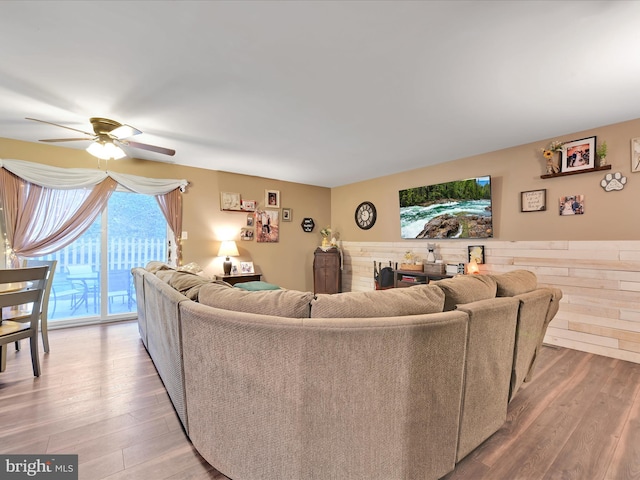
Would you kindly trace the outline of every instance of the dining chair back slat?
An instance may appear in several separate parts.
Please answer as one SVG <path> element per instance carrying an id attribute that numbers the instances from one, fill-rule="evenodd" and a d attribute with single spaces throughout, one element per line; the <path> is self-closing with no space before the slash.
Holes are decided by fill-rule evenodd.
<path id="1" fill-rule="evenodd" d="M 45 260 L 25 259 L 23 266 L 26 267 L 34 267 L 45 266 L 49 267 L 44 293 L 41 304 L 40 324 L 40 328 L 44 351 L 45 353 L 49 353 L 50 349 L 48 335 L 48 321 L 49 301 L 57 265 L 57 260 Z M 55 310 L 55 297 L 54 299 L 54 312 Z"/>
<path id="2" fill-rule="evenodd" d="M 18 311 L 17 320 L 5 320 L 0 315 L 0 372 L 6 370 L 6 360 L 8 345 L 24 338 L 29 338 L 30 342 L 32 362 L 34 376 L 40 376 L 40 368 L 38 352 L 38 327 L 42 301 L 46 285 L 46 280 L 49 266 L 30 268 L 0 270 L 0 308 L 0 312 L 10 309 Z M 30 308 L 29 312 L 21 312 Z"/>

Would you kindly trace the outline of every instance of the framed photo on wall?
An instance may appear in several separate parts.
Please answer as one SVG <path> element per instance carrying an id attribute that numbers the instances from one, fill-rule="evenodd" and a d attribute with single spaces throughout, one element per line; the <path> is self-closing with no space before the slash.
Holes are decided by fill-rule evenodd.
<path id="1" fill-rule="evenodd" d="M 249 241 L 253 240 L 254 236 L 254 230 L 251 228 L 241 228 L 241 240 L 248 241 Z"/>
<path id="2" fill-rule="evenodd" d="M 252 212 L 256 210 L 256 201 L 254 200 L 242 200 L 241 205 L 242 210 Z"/>
<path id="3" fill-rule="evenodd" d="M 474 261 L 478 264 L 484 264 L 484 246 L 480 245 L 476 245 L 474 246 L 468 246 L 468 255 L 469 263 Z"/>
<path id="4" fill-rule="evenodd" d="M 569 195 L 567 196 L 563 196 L 559 198 L 559 213 L 561 216 L 574 215 L 579 215 L 584 214 L 584 203 L 585 195 Z"/>
<path id="5" fill-rule="evenodd" d="M 292 212 L 291 208 L 283 208 L 282 211 L 282 221 L 284 222 L 288 222 L 292 221 Z"/>
<path id="6" fill-rule="evenodd" d="M 562 151 L 561 170 L 562 173 L 592 169 L 595 168 L 595 158 L 596 154 L 595 150 L 596 140 L 596 136 L 591 137 L 564 143 Z"/>
<path id="7" fill-rule="evenodd" d="M 265 190 L 265 208 L 280 208 L 280 192 L 275 190 Z"/>

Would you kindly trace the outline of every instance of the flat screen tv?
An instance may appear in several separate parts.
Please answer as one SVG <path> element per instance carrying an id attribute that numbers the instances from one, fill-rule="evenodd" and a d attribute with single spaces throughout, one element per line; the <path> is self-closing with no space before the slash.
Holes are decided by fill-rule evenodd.
<path id="1" fill-rule="evenodd" d="M 479 177 L 407 189 L 399 191 L 401 235 L 403 239 L 489 238 L 493 236 L 492 217 L 491 176 Z"/>

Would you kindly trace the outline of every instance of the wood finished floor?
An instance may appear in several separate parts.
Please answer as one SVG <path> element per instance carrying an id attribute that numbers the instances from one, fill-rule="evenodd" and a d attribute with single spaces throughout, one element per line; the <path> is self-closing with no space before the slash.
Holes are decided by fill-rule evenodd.
<path id="1" fill-rule="evenodd" d="M 199 456 L 185 435 L 152 363 L 140 340 L 135 322 L 50 331 L 51 354 L 41 355 L 43 375 L 36 380 L 32 375 L 28 345 L 25 341 L 20 352 L 9 349 L 6 372 L 0 373 L 0 453 L 63 453 L 79 455 L 79 476 L 80 480 L 121 479 L 227 479 Z M 510 405 L 507 422 L 500 430 L 461 462 L 444 480 L 472 479 L 485 480 L 545 479 L 610 480 L 640 479 L 640 365 L 567 349 L 544 347 L 534 380 L 523 387 Z"/>

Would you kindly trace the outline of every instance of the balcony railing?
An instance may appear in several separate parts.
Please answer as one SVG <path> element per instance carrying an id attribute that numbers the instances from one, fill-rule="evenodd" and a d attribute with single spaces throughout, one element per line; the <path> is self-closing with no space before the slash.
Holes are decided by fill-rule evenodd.
<path id="1" fill-rule="evenodd" d="M 114 238 L 109 241 L 106 266 L 101 263 L 100 240 L 81 237 L 72 244 L 54 253 L 39 258 L 43 260 L 58 260 L 49 305 L 49 320 L 57 320 L 85 316 L 100 315 L 101 283 L 100 272 L 106 268 L 108 283 L 107 298 L 109 302 L 108 315 L 136 311 L 135 297 L 130 270 L 135 267 L 144 266 L 150 261 L 166 259 L 167 247 L 165 238 Z M 68 273 L 80 266 L 86 272 L 94 273 L 84 277 Z"/>

